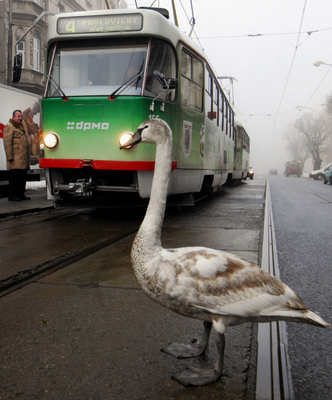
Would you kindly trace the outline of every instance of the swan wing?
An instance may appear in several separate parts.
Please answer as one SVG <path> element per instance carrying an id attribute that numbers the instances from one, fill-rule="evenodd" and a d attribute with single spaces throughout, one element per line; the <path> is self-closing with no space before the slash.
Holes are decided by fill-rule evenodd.
<path id="1" fill-rule="evenodd" d="M 255 264 L 234 255 L 221 251 L 200 247 L 195 248 L 185 248 L 162 251 L 162 257 L 161 266 L 158 270 L 159 279 L 163 282 L 164 289 L 170 302 L 178 302 L 177 307 L 193 312 L 205 311 L 216 315 L 241 317 L 245 318 L 286 314 L 292 309 L 302 312 L 307 309 L 301 298 L 291 289 L 261 269 Z"/>

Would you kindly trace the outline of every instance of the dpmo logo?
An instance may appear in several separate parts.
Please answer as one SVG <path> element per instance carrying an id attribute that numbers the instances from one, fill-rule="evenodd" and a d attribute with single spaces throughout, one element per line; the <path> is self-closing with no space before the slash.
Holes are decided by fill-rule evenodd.
<path id="1" fill-rule="evenodd" d="M 91 122 L 81 121 L 79 122 L 67 122 L 67 130 L 81 130 L 85 131 L 94 130 L 108 130 L 109 128 L 109 123 L 107 122 Z"/>

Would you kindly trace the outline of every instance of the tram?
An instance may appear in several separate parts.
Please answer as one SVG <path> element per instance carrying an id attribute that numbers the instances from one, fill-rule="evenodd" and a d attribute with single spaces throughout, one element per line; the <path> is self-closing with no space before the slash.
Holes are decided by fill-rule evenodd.
<path id="1" fill-rule="evenodd" d="M 202 50 L 176 26 L 170 20 L 166 9 L 135 9 L 82 12 L 54 15 L 49 23 L 48 48 L 48 77 L 42 105 L 43 127 L 42 137 L 44 148 L 40 166 L 45 168 L 48 190 L 56 204 L 72 199 L 88 198 L 94 201 L 116 201 L 117 195 L 134 194 L 144 199 L 149 198 L 154 167 L 155 149 L 152 144 L 128 151 L 119 150 L 122 135 L 131 135 L 142 122 L 148 119 L 163 118 L 173 131 L 173 160 L 169 195 L 182 195 L 216 191 L 227 182 L 244 179 L 249 168 L 250 140 L 243 126 L 235 121 L 234 112 Z"/>

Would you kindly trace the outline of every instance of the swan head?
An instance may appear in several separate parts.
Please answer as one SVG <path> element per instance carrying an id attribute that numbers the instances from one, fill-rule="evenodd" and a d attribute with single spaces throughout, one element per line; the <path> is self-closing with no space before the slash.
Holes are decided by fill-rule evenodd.
<path id="1" fill-rule="evenodd" d="M 170 128 L 168 124 L 164 120 L 160 119 L 152 119 L 144 122 L 139 126 L 133 136 L 125 143 L 120 146 L 120 149 L 130 149 L 134 146 L 140 143 L 153 143 L 157 144 L 165 142 L 168 140 L 172 139 L 172 133 Z"/>

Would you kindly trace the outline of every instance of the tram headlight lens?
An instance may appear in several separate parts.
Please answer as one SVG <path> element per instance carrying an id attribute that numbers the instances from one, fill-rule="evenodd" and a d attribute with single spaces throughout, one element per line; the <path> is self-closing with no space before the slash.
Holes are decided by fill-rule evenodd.
<path id="1" fill-rule="evenodd" d="M 135 133 L 128 132 L 126 132 L 122 134 L 119 140 L 120 146 L 122 146 L 126 144 L 129 141 L 128 146 L 123 148 L 125 150 L 131 151 L 135 150 L 138 146 L 137 144 L 133 145 L 130 145 L 130 141 L 134 134 Z"/>
<path id="2" fill-rule="evenodd" d="M 49 132 L 44 138 L 44 143 L 47 148 L 51 150 L 53 150 L 57 148 L 59 144 L 60 140 L 59 136 L 55 133 L 53 132 Z"/>

